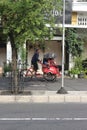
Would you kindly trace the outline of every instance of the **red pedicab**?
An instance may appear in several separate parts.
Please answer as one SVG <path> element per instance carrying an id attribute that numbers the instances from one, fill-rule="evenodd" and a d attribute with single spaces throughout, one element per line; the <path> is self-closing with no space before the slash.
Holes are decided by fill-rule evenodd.
<path id="1" fill-rule="evenodd" d="M 45 79 L 49 81 L 52 81 L 56 79 L 56 78 L 61 76 L 58 66 L 58 64 L 57 66 L 54 60 L 55 58 L 56 57 L 54 53 L 48 53 L 44 55 L 42 68 L 44 80 Z"/>

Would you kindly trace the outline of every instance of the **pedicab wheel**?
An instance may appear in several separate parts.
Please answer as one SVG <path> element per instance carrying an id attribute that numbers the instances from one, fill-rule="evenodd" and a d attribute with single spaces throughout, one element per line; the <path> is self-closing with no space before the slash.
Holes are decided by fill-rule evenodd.
<path id="1" fill-rule="evenodd" d="M 43 75 L 44 79 L 48 81 L 52 81 L 56 79 L 56 75 L 53 74 L 49 72 L 50 73 L 44 73 Z"/>

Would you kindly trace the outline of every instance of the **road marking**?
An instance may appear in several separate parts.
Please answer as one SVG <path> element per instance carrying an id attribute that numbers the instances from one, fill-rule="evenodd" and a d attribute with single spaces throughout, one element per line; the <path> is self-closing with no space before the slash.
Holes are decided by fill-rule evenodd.
<path id="1" fill-rule="evenodd" d="M 28 121 L 32 119 L 30 118 L 0 118 L 0 121 L 19 121 L 17 120 L 21 121 L 24 120 L 22 121 L 27 120 L 28 120 Z"/>
<path id="2" fill-rule="evenodd" d="M 87 118 L 0 118 L 0 121 L 48 121 L 46 120 L 51 121 L 87 121 Z"/>

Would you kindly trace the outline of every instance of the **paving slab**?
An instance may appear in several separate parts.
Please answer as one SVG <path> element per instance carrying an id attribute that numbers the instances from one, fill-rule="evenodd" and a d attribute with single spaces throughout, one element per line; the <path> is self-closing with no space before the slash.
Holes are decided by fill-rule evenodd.
<path id="1" fill-rule="evenodd" d="M 18 94 L 16 95 L 12 94 L 14 95 L 0 95 L 0 103 L 78 103 L 76 102 L 81 103 L 87 103 L 87 91 L 81 91 L 83 92 L 75 91 L 68 91 L 68 94 L 57 94 L 56 91 L 44 91 L 44 93 L 41 92 L 43 91 L 34 92 L 36 91 L 31 91 L 31 93 L 29 96 L 28 94 L 26 95 L 20 94 L 19 96 Z"/>

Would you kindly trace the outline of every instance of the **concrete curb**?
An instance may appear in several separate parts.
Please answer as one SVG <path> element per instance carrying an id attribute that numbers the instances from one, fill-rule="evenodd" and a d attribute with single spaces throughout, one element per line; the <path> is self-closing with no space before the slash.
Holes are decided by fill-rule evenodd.
<path id="1" fill-rule="evenodd" d="M 56 94 L 56 91 L 42 91 L 44 92 L 40 91 L 32 91 L 32 93 L 31 91 L 32 95 L 0 95 L 0 103 L 71 103 L 69 102 L 76 103 L 87 103 L 87 91 L 68 91 L 68 94 Z"/>

